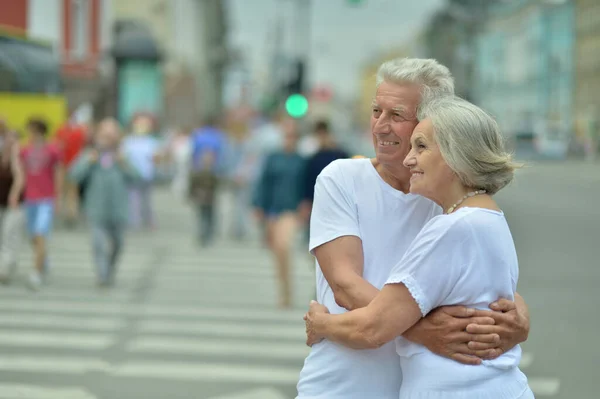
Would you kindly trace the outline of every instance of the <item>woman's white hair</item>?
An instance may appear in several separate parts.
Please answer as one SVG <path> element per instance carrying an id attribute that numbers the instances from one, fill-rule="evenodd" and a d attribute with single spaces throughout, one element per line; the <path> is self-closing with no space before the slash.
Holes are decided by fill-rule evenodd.
<path id="1" fill-rule="evenodd" d="M 401 84 L 405 83 L 418 84 L 421 88 L 421 97 L 419 109 L 435 99 L 454 95 L 454 80 L 448 68 L 440 64 L 434 59 L 404 58 L 397 58 L 385 62 L 379 67 L 376 78 L 376 88 L 384 81 L 391 83 Z"/>
<path id="2" fill-rule="evenodd" d="M 480 108 L 458 97 L 447 97 L 430 101 L 419 111 L 418 120 L 430 119 L 433 126 L 435 139 L 442 155 L 447 164 L 456 174 L 465 186 L 474 189 L 484 189 L 490 194 L 495 194 L 513 180 L 515 170 L 522 165 L 513 162 L 513 156 L 506 151 L 503 137 L 495 120 L 488 114 Z"/>

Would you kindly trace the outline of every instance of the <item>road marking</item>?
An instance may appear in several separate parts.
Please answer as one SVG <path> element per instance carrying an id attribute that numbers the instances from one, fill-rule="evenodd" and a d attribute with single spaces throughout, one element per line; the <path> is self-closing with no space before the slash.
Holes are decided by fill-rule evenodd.
<path id="1" fill-rule="evenodd" d="M 531 389 L 536 396 L 553 396 L 558 394 L 560 387 L 560 380 L 557 378 L 545 378 L 537 377 L 535 378 L 528 378 L 528 382 Z"/>
<path id="2" fill-rule="evenodd" d="M 115 339 L 112 335 L 104 334 L 88 333 L 84 334 L 80 333 L 64 333 L 32 332 L 20 330 L 8 332 L 9 331 L 0 332 L 0 347 L 12 347 L 16 346 L 25 347 L 67 348 L 76 349 L 95 350 L 106 349 L 114 343 Z"/>
<path id="3" fill-rule="evenodd" d="M 210 308 L 189 307 L 168 305 L 139 305 L 121 304 L 113 302 L 85 302 L 51 301 L 39 301 L 34 298 L 29 300 L 18 300 L 7 302 L 0 302 L 0 310 L 9 312 L 26 311 L 45 314 L 49 312 L 63 314 L 82 314 L 88 316 L 92 314 L 141 315 L 148 317 L 163 317 L 170 318 L 177 317 L 208 318 L 223 320 L 254 321 L 295 322 L 301 322 L 305 311 L 301 310 L 257 309 L 242 309 L 238 306 L 222 306 Z"/>
<path id="4" fill-rule="evenodd" d="M 118 377 L 133 377 L 155 379 L 194 381 L 205 381 L 244 382 L 259 384 L 263 383 L 274 384 L 297 384 L 300 368 L 278 366 L 274 367 L 251 365 L 240 365 L 209 363 L 148 362 L 130 362 L 111 368 L 111 374 Z"/>
<path id="5" fill-rule="evenodd" d="M 288 311 L 275 309 L 240 309 L 240 306 L 211 308 L 187 307 L 159 306 L 155 305 L 146 307 L 144 311 L 145 316 L 150 317 L 155 317 L 159 316 L 170 317 L 179 316 L 201 318 L 211 318 L 221 320 L 236 320 L 241 322 L 248 321 L 263 321 L 286 322 L 301 322 L 305 311 L 291 310 Z"/>
<path id="6" fill-rule="evenodd" d="M 287 399 L 287 396 L 280 392 L 280 391 L 273 388 L 261 388 L 259 389 L 252 389 L 231 394 L 222 395 L 209 398 L 210 399 Z"/>
<path id="7" fill-rule="evenodd" d="M 116 331 L 124 327 L 126 323 L 123 319 L 108 318 L 74 317 L 58 315 L 48 315 L 14 314 L 6 314 L 0 314 L 0 327 L 41 327 L 63 329 L 76 329 L 96 331 L 105 331 L 107 332 Z"/>
<path id="8" fill-rule="evenodd" d="M 61 387 L 61 388 L 7 383 L 0 383 L 0 398 L 3 399 L 95 399 L 98 398 L 80 387 Z"/>
<path id="9" fill-rule="evenodd" d="M 47 373 L 70 374 L 84 374 L 91 371 L 110 371 L 110 366 L 108 363 L 96 358 L 88 357 L 74 357 L 52 356 L 18 356 L 2 355 L 0 358 L 0 370 L 15 372 L 36 372 Z"/>
<path id="10" fill-rule="evenodd" d="M 194 274 L 200 280 L 203 275 L 240 276 L 247 277 L 245 276 L 256 277 L 268 277 L 275 276 L 275 272 L 274 268 L 269 269 L 267 268 L 253 268 L 251 264 L 246 267 L 226 267 L 224 262 L 223 267 L 216 267 L 212 262 L 210 267 L 204 266 L 199 262 L 196 266 Z M 296 268 L 291 274 L 298 277 L 308 277 L 313 278 L 313 272 L 310 271 L 303 268 Z M 174 267 L 169 269 L 168 275 L 176 275 L 179 273 L 186 273 L 187 269 Z"/>
<path id="11" fill-rule="evenodd" d="M 181 338 L 150 336 L 142 336 L 131 341 L 127 346 L 128 351 L 139 353 L 172 353 L 202 355 L 221 356 L 250 356 L 265 359 L 273 359 L 304 360 L 311 349 L 300 342 L 296 343 L 288 343 L 272 342 L 267 345 L 263 342 L 253 342 L 203 338 L 202 340 Z"/>
<path id="12" fill-rule="evenodd" d="M 292 340 L 304 343 L 306 338 L 304 324 L 299 322 L 296 326 L 283 325 L 279 324 L 246 324 L 239 322 L 227 322 L 210 320 L 200 321 L 149 320 L 145 320 L 140 323 L 138 329 L 142 333 L 152 333 L 180 335 L 180 334 L 205 335 L 216 335 L 231 338 L 254 338 L 288 340 Z"/>

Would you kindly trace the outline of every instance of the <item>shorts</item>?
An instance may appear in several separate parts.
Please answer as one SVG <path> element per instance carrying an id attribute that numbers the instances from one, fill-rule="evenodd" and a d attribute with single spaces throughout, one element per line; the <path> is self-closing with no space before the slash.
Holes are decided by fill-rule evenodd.
<path id="1" fill-rule="evenodd" d="M 30 236 L 34 237 L 39 236 L 48 236 L 52 228 L 54 213 L 54 201 L 50 199 L 45 200 L 41 200 L 29 202 L 26 202 L 25 206 L 28 232 Z"/>

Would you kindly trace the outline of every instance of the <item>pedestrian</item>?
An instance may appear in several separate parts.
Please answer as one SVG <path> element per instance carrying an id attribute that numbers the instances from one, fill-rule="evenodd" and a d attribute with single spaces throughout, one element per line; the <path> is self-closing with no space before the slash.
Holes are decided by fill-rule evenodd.
<path id="1" fill-rule="evenodd" d="M 505 216 L 492 196 L 511 182 L 517 166 L 504 148 L 502 135 L 496 122 L 481 109 L 461 99 L 448 98 L 430 102 L 418 110 L 419 121 L 410 140 L 411 149 L 403 163 L 412 175 L 410 182 L 410 193 L 428 198 L 445 210 L 445 214 L 436 216 L 427 223 L 409 246 L 401 261 L 394 266 L 383 288 L 365 308 L 353 310 L 343 315 L 329 315 L 327 308 L 314 302 L 306 318 L 309 346 L 325 338 L 355 349 L 373 349 L 393 341 L 437 307 L 459 303 L 474 308 L 484 306 L 497 297 L 514 300 L 519 271 L 516 249 Z M 517 345 L 484 365 L 467 367 L 438 356 L 421 345 L 400 340 L 396 346 L 403 374 L 399 399 L 471 399 L 500 398 L 529 399 L 534 397 L 525 376 L 518 368 L 522 349 Z"/>
<path id="2" fill-rule="evenodd" d="M 88 131 L 88 126 L 76 122 L 73 117 L 58 130 L 56 136 L 56 140 L 62 155 L 63 171 L 66 173 L 75 160 L 85 147 L 87 141 Z M 74 227 L 78 221 L 80 208 L 81 196 L 81 188 L 66 176 L 63 178 L 64 184 L 64 192 L 60 194 L 65 201 L 61 201 L 65 208 L 64 218 L 65 222 L 68 227 Z"/>
<path id="3" fill-rule="evenodd" d="M 173 176 L 171 188 L 176 197 L 185 200 L 187 192 L 190 190 L 188 186 L 191 166 L 191 131 L 188 127 L 183 129 L 177 128 L 170 140 L 169 147 L 169 157 L 173 166 Z"/>
<path id="4" fill-rule="evenodd" d="M 306 171 L 304 177 L 304 186 L 303 199 L 301 207 L 301 216 L 303 221 L 308 221 L 310 218 L 310 212 L 312 208 L 312 204 L 314 197 L 314 187 L 318 176 L 326 166 L 338 159 L 348 158 L 349 156 L 347 152 L 339 148 L 330 130 L 329 122 L 323 120 L 315 122 L 314 134 L 317 144 L 317 149 L 315 153 L 307 159 L 306 166 Z"/>
<path id="5" fill-rule="evenodd" d="M 202 156 L 201 163 L 201 168 L 192 172 L 190 176 L 189 191 L 189 198 L 194 207 L 196 213 L 198 241 L 203 246 L 207 246 L 211 244 L 214 238 L 215 232 L 215 207 L 216 193 L 219 183 L 219 178 L 216 172 L 216 153 L 209 151 L 205 151 Z"/>
<path id="6" fill-rule="evenodd" d="M 135 229 L 141 229 L 152 230 L 156 227 L 154 218 L 152 202 L 152 194 L 156 173 L 156 165 L 161 161 L 161 155 L 160 144 L 158 140 L 155 136 L 156 123 L 151 116 L 144 114 L 139 114 L 134 117 L 132 123 L 132 133 L 125 138 L 123 142 L 123 148 L 124 154 L 140 174 L 141 178 L 129 184 L 130 215 L 130 226 Z"/>
<path id="7" fill-rule="evenodd" d="M 23 234 L 24 217 L 22 209 L 22 205 L 24 198 L 23 193 L 25 181 L 23 167 L 19 155 L 18 136 L 16 132 L 0 130 L 0 135 L 2 143 L 0 147 L 0 224 L 1 228 L 0 245 L 0 282 L 8 284 L 17 266 L 18 256 Z"/>
<path id="8" fill-rule="evenodd" d="M 263 168 L 254 202 L 257 218 L 266 224 L 268 246 L 274 257 L 279 289 L 279 306 L 283 308 L 290 308 L 292 304 L 292 296 L 290 271 L 291 267 L 290 252 L 297 231 L 298 219 L 298 210 L 303 194 L 305 165 L 305 159 L 297 153 L 298 136 L 296 123 L 290 120 L 286 123 L 284 136 L 283 149 L 270 154 L 267 158 Z"/>
<path id="9" fill-rule="evenodd" d="M 76 160 L 69 172 L 70 178 L 79 183 L 87 180 L 87 193 L 84 203 L 84 208 L 91 232 L 92 242 L 98 285 L 102 287 L 112 286 L 115 281 L 118 261 L 124 245 L 124 240 L 129 214 L 128 187 L 135 183 L 141 176 L 127 159 L 120 148 L 122 131 L 117 121 L 111 118 L 103 120 L 98 124 L 92 147 L 81 154 Z"/>
<path id="10" fill-rule="evenodd" d="M 453 96 L 454 82 L 449 70 L 434 60 L 401 58 L 383 63 L 379 68 L 371 112 L 371 131 L 376 157 L 372 159 L 340 159 L 329 164 L 317 178 L 310 225 L 310 250 L 316 258 L 317 300 L 334 315 L 368 306 L 388 279 L 392 268 L 401 261 L 410 244 L 425 225 L 443 210 L 429 199 L 409 193 L 411 174 L 402 163 L 411 149 L 410 137 L 418 122 L 417 111 L 434 99 Z M 437 355 L 468 364 L 479 364 L 482 357 L 498 357 L 498 349 L 509 350 L 527 338 L 529 323 L 527 308 L 521 297 L 515 294 L 515 301 L 502 301 L 492 308 L 501 312 L 485 312 L 485 318 L 472 318 L 468 309 L 461 306 L 440 307 L 434 310 L 402 335 L 403 340 L 421 345 Z M 298 398 L 398 399 L 402 380 L 402 371 L 394 342 L 388 343 L 378 348 L 359 351 L 344 347 L 328 339 L 313 345 L 301 371 L 298 387 Z M 486 344 L 491 334 L 497 334 L 501 343 Z M 476 327 L 475 334 L 464 332 L 468 325 Z M 493 321 L 496 325 L 483 325 Z"/>
<path id="11" fill-rule="evenodd" d="M 25 204 L 28 232 L 31 239 L 34 251 L 34 271 L 30 274 L 28 282 L 31 289 L 36 290 L 40 289 L 44 277 L 47 277 L 49 270 L 48 247 L 48 240 L 53 224 L 55 209 L 59 207 L 57 194 L 62 188 L 61 180 L 63 176 L 60 151 L 56 146 L 47 141 L 48 128 L 45 121 L 34 118 L 28 122 L 27 127 L 30 143 L 21 150 L 21 158 L 26 178 L 25 191 Z"/>

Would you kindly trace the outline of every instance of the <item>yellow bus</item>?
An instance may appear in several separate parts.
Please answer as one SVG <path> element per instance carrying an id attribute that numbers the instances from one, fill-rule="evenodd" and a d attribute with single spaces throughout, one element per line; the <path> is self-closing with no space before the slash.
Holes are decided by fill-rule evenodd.
<path id="1" fill-rule="evenodd" d="M 53 133 L 67 120 L 67 105 L 62 86 L 59 60 L 51 46 L 39 41 L 28 39 L 25 34 L 0 27 L 0 118 L 6 121 L 9 128 L 15 130 L 23 135 L 27 121 L 33 117 L 38 117 L 43 119 L 48 123 L 49 131 Z"/>

